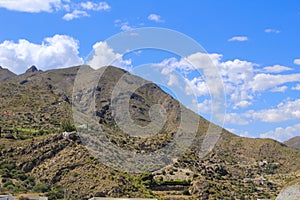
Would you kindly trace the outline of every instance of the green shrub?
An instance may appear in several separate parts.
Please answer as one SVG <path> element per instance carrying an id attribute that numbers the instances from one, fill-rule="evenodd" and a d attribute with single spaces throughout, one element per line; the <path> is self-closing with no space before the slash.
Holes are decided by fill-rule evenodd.
<path id="1" fill-rule="evenodd" d="M 183 195 L 190 195 L 190 193 L 188 189 L 186 189 L 183 191 Z"/>
<path id="2" fill-rule="evenodd" d="M 76 131 L 76 129 L 75 125 L 70 122 L 69 120 L 63 119 L 60 124 L 60 128 L 62 132 L 66 132 L 64 131 L 69 132 Z"/>
<path id="3" fill-rule="evenodd" d="M 4 162 L 0 164 L 0 169 L 5 169 L 12 170 L 16 167 L 14 163 L 4 163 Z"/>
<path id="4" fill-rule="evenodd" d="M 41 184 L 38 184 L 33 187 L 33 191 L 37 192 L 41 192 L 44 193 L 49 191 L 50 190 L 50 186 L 48 184 L 44 183 L 39 183 Z"/>
<path id="5" fill-rule="evenodd" d="M 48 199 L 52 200 L 63 199 L 64 197 L 64 190 L 61 188 L 56 188 L 52 190 L 47 193 L 47 195 Z"/>

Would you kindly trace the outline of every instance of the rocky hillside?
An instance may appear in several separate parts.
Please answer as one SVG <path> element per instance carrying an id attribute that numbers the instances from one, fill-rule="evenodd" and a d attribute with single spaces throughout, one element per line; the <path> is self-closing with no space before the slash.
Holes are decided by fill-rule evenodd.
<path id="1" fill-rule="evenodd" d="M 0 65 L 0 82 L 7 81 L 12 78 L 16 76 L 17 75 L 7 69 L 6 68 L 2 68 Z"/>
<path id="2" fill-rule="evenodd" d="M 293 148 L 299 150 L 300 150 L 300 136 L 295 136 L 297 137 L 294 137 L 284 142 L 284 144 L 291 148 Z"/>
<path id="3" fill-rule="evenodd" d="M 123 98 L 112 99 L 113 90 L 120 79 L 125 75 L 124 84 L 132 85 L 136 81 L 144 81 L 122 70 L 114 67 L 102 68 L 97 72 L 86 66 L 79 66 L 66 69 L 51 70 L 43 72 L 35 69 L 9 79 L 0 83 L 0 125 L 1 129 L 0 148 L 0 192 L 20 193 L 35 192 L 44 193 L 52 199 L 62 199 L 65 192 L 72 199 L 85 199 L 94 196 L 129 197 L 154 197 L 160 199 L 243 199 L 274 198 L 285 186 L 298 181 L 298 177 L 300 165 L 300 152 L 276 141 L 268 139 L 252 139 L 239 137 L 223 129 L 219 141 L 212 151 L 203 158 L 199 157 L 200 145 L 210 125 L 208 121 L 185 108 L 178 102 L 153 83 L 145 81 L 143 86 L 137 89 L 131 94 L 129 102 L 129 113 L 133 122 L 141 127 L 145 127 L 151 123 L 151 107 L 156 104 L 161 105 L 166 112 L 166 121 L 162 129 L 149 137 L 132 136 L 121 129 L 115 120 L 114 110 L 112 103 Z M 72 104 L 82 102 L 86 96 L 74 93 L 72 103 L 72 94 L 75 77 L 80 67 L 84 69 L 86 75 L 80 84 L 83 94 L 93 94 L 96 100 L 94 105 L 96 122 L 103 128 L 107 140 L 117 147 L 130 151 L 132 155 L 142 153 L 151 153 L 163 148 L 173 141 L 179 128 L 180 115 L 183 111 L 189 118 L 188 126 L 193 126 L 194 122 L 199 122 L 195 139 L 190 147 L 177 160 L 166 160 L 167 165 L 149 173 L 128 173 L 123 170 L 117 170 L 105 165 L 88 152 L 81 138 L 76 135 L 69 137 L 62 137 L 61 124 L 65 119 L 72 123 Z M 101 73 L 101 80 L 97 83 L 94 91 L 89 88 L 91 78 Z M 81 115 L 80 119 L 84 123 L 85 117 Z M 219 128 L 213 124 L 212 128 Z"/>

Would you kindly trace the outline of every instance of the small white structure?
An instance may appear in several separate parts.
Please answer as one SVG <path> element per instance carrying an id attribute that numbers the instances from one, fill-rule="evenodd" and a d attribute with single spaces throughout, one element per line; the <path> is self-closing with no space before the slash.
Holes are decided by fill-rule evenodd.
<path id="1" fill-rule="evenodd" d="M 268 181 L 264 178 L 263 177 L 259 178 L 253 179 L 253 183 L 254 182 L 258 184 L 263 184 L 267 182 Z"/>
<path id="2" fill-rule="evenodd" d="M 68 138 L 72 135 L 79 135 L 79 132 L 74 131 L 72 132 L 63 132 L 62 134 L 64 138 Z"/>
<path id="3" fill-rule="evenodd" d="M 31 200 L 48 200 L 48 197 L 34 196 L 24 196 L 26 199 Z"/>
<path id="4" fill-rule="evenodd" d="M 259 166 L 264 166 L 268 164 L 269 163 L 265 160 L 264 160 L 260 162 L 259 161 Z"/>
<path id="5" fill-rule="evenodd" d="M 0 195 L 0 200 L 12 200 L 13 198 L 14 197 L 10 194 L 8 195 Z"/>

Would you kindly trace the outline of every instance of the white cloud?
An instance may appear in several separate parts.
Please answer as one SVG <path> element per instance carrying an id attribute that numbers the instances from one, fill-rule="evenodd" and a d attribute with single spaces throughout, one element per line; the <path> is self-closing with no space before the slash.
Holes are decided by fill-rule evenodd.
<path id="1" fill-rule="evenodd" d="M 80 3 L 80 5 L 83 9 L 97 11 L 106 11 L 110 10 L 111 7 L 110 6 L 108 3 L 104 2 L 95 3 L 90 1 L 86 1 L 88 2 L 84 2 Z"/>
<path id="2" fill-rule="evenodd" d="M 133 27 L 129 25 L 129 23 L 130 22 L 126 21 L 125 22 L 118 19 L 114 21 L 114 23 L 116 27 L 120 27 L 120 30 L 124 31 L 128 31 L 133 29 Z"/>
<path id="3" fill-rule="evenodd" d="M 231 42 L 234 41 L 240 41 L 238 42 L 248 41 L 248 37 L 244 36 L 235 36 L 233 37 L 227 40 Z"/>
<path id="4" fill-rule="evenodd" d="M 294 59 L 294 64 L 299 65 L 300 65 L 300 59 Z"/>
<path id="5" fill-rule="evenodd" d="M 65 14 L 62 18 L 63 19 L 69 21 L 73 19 L 83 17 L 90 16 L 90 14 L 86 11 L 109 11 L 111 7 L 108 3 L 104 2 L 95 3 L 91 1 L 84 2 L 78 3 L 74 3 L 69 0 L 18 0 L 20 1 L 14 0 L 0 0 L 0 7 L 16 11 L 33 13 L 46 12 L 51 12 L 61 10 L 69 12 Z"/>
<path id="6" fill-rule="evenodd" d="M 240 114 L 236 113 L 226 113 L 225 118 L 225 124 L 232 124 L 241 125 L 245 125 L 249 124 L 249 121 L 242 117 L 241 116 Z"/>
<path id="7" fill-rule="evenodd" d="M 212 109 L 212 102 L 211 100 L 205 99 L 204 101 L 200 102 L 193 102 L 194 106 L 196 109 L 197 110 L 201 113 L 206 114 L 210 113 Z"/>
<path id="8" fill-rule="evenodd" d="M 60 8 L 61 4 L 62 4 L 61 0 L 1 0 L 0 3 L 0 7 L 5 8 L 9 10 L 11 10 L 23 12 L 37 13 L 40 12 L 51 12 L 55 10 L 56 9 Z"/>
<path id="9" fill-rule="evenodd" d="M 151 14 L 148 16 L 148 20 L 158 22 L 163 22 L 163 20 L 162 20 L 160 15 L 155 14 Z"/>
<path id="10" fill-rule="evenodd" d="M 106 42 L 97 42 L 97 43 L 93 45 L 93 49 L 94 53 L 92 56 L 91 60 L 87 61 L 87 64 L 91 66 L 92 68 L 97 69 L 105 66 L 112 65 L 117 66 L 115 67 L 123 68 L 127 70 L 130 70 L 131 68 L 131 60 L 123 60 L 122 58 L 122 54 L 116 53 L 111 47 L 110 48 Z"/>
<path id="11" fill-rule="evenodd" d="M 298 100 L 290 101 L 290 100 L 279 103 L 276 108 L 269 109 L 257 111 L 250 111 L 248 112 L 248 116 L 253 118 L 254 119 L 258 119 L 264 122 L 272 123 L 285 122 L 283 121 L 294 120 L 300 120 L 300 99 L 296 99 Z"/>
<path id="12" fill-rule="evenodd" d="M 251 105 L 253 104 L 249 101 L 247 100 L 242 100 L 240 101 L 239 101 L 235 104 L 233 108 L 235 109 L 242 108 L 246 108 L 250 106 Z"/>
<path id="13" fill-rule="evenodd" d="M 66 20 L 67 21 L 68 21 L 78 18 L 91 16 L 85 11 L 77 10 L 75 10 L 71 13 L 68 13 L 63 16 L 62 19 Z"/>
<path id="14" fill-rule="evenodd" d="M 256 74 L 253 79 L 249 84 L 251 87 L 253 91 L 264 91 L 268 89 L 271 89 L 280 85 L 291 82 L 298 82 L 300 79 L 300 74 L 296 74 L 280 75 L 262 74 Z"/>
<path id="15" fill-rule="evenodd" d="M 297 86 L 292 87 L 292 90 L 300 90 L 300 84 L 295 85 Z"/>
<path id="16" fill-rule="evenodd" d="M 81 64 L 83 63 L 83 59 L 79 57 L 78 53 L 79 46 L 78 41 L 71 37 L 66 35 L 55 35 L 52 37 L 45 38 L 42 44 L 35 44 L 23 39 L 21 39 L 16 43 L 12 41 L 5 41 L 0 44 L 0 65 L 7 67 L 10 70 L 18 74 L 23 73 L 26 69 L 32 65 L 36 65 L 40 69 L 44 70 L 64 67 L 68 67 Z"/>
<path id="17" fill-rule="evenodd" d="M 199 97 L 200 96 L 210 95 L 209 90 L 209 89 L 205 81 L 200 77 L 196 77 L 191 80 L 187 79 L 187 78 L 185 79 L 186 83 L 186 85 L 185 92 L 188 94 L 186 95 L 191 95 L 193 94 Z"/>
<path id="18" fill-rule="evenodd" d="M 268 33 L 276 33 L 277 34 L 281 32 L 280 30 L 268 28 L 269 29 L 265 29 L 265 32 Z"/>
<path id="19" fill-rule="evenodd" d="M 256 64 L 249 62 L 236 59 L 232 61 L 220 62 L 222 55 L 216 54 L 195 53 L 189 56 L 185 59 L 178 60 L 174 58 L 167 59 L 160 63 L 163 66 L 167 66 L 168 69 L 178 69 L 185 73 L 197 69 L 202 70 L 206 70 L 206 79 L 210 77 L 210 69 L 217 67 L 220 74 L 222 76 L 226 94 L 229 95 L 229 100 L 235 103 L 234 108 L 245 108 L 251 105 L 249 99 L 253 98 L 248 93 L 248 82 L 253 79 L 253 68 Z M 216 87 L 219 86 L 212 81 L 211 80 L 209 89 L 207 86 L 207 82 L 200 77 L 195 77 L 192 79 L 186 79 L 186 94 L 195 94 L 198 96 L 203 96 L 208 95 L 212 92 L 218 93 L 222 88 Z M 214 74 L 212 79 L 217 78 L 217 74 Z M 215 73 L 212 69 L 211 73 Z"/>
<path id="20" fill-rule="evenodd" d="M 122 31 L 128 31 L 132 29 L 133 28 L 129 25 L 127 24 L 129 23 L 125 23 L 121 25 L 120 28 Z"/>
<path id="21" fill-rule="evenodd" d="M 263 138 L 271 138 L 281 142 L 285 141 L 291 138 L 296 136 L 300 136 L 300 124 L 294 124 L 296 125 L 285 127 L 286 128 L 278 127 L 274 130 L 269 131 L 265 133 L 260 134 L 260 137 Z"/>
<path id="22" fill-rule="evenodd" d="M 222 56 L 221 54 L 217 54 L 213 53 L 211 54 L 198 52 L 193 54 L 192 54 L 187 57 L 186 59 L 192 64 L 194 68 L 199 69 L 209 69 L 213 67 L 217 67 L 218 64 Z"/>
<path id="23" fill-rule="evenodd" d="M 254 73 L 254 67 L 258 65 L 256 64 L 251 62 L 239 60 L 240 59 L 236 59 L 232 61 L 221 62 L 218 64 L 220 73 L 221 73 L 226 93 L 228 96 L 229 103 L 234 104 L 230 106 L 236 109 L 241 108 L 245 108 L 251 105 L 252 95 L 251 90 L 249 90 L 249 83 L 253 79 Z"/>
<path id="24" fill-rule="evenodd" d="M 177 76 L 174 75 L 174 74 L 170 74 L 172 75 L 169 75 L 169 80 L 167 84 L 169 86 L 179 86 L 179 82 Z"/>
<path id="25" fill-rule="evenodd" d="M 289 100 L 286 100 L 278 104 L 275 108 L 259 110 L 248 110 L 247 112 L 241 113 L 226 113 L 226 117 L 225 120 L 226 124 L 245 125 L 250 123 L 253 121 L 258 120 L 262 122 L 269 123 L 278 123 L 285 122 L 291 120 L 299 120 L 300 118 L 300 99 L 297 99 L 293 101 Z"/>
<path id="26" fill-rule="evenodd" d="M 279 65 L 275 65 L 273 66 L 267 66 L 263 68 L 263 72 L 270 73 L 279 73 L 281 72 L 293 70 L 294 69 L 284 66 Z"/>
<path id="27" fill-rule="evenodd" d="M 289 88 L 286 86 L 282 86 L 280 87 L 275 87 L 270 90 L 273 92 L 284 92 Z"/>
<path id="28" fill-rule="evenodd" d="M 226 95 L 228 108 L 233 109 L 244 109 L 252 105 L 255 100 L 254 98 L 267 90 L 271 92 L 284 92 L 289 88 L 284 84 L 291 83 L 297 83 L 300 79 L 300 74 L 268 74 L 271 73 L 279 73 L 292 70 L 292 68 L 280 65 L 267 66 L 259 70 L 257 69 L 258 65 L 254 63 L 237 59 L 225 61 L 221 62 L 222 54 L 207 54 L 198 52 L 187 57 L 179 60 L 175 58 L 164 59 L 159 65 L 166 67 L 171 70 L 179 70 L 181 73 L 186 74 L 191 73 L 196 70 L 200 70 L 200 74 L 205 71 L 206 79 L 210 76 L 210 69 L 217 67 L 218 69 L 218 73 L 221 75 Z M 207 81 L 198 76 L 199 77 L 186 78 L 186 94 L 194 94 L 198 96 L 206 96 L 213 92 L 218 92 L 220 88 L 214 86 L 212 81 L 207 88 Z M 292 88 L 296 90 L 296 87 Z"/>

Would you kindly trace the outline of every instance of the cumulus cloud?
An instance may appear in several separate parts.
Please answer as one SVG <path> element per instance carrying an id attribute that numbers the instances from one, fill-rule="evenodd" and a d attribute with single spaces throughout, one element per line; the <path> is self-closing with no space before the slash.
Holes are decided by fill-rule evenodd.
<path id="1" fill-rule="evenodd" d="M 275 87 L 270 90 L 273 92 L 284 92 L 289 88 L 286 86 L 282 86 L 280 87 Z"/>
<path id="2" fill-rule="evenodd" d="M 281 32 L 280 30 L 268 28 L 264 30 L 266 31 L 264 32 L 269 33 L 276 33 L 277 34 Z"/>
<path id="3" fill-rule="evenodd" d="M 227 95 L 230 102 L 234 104 L 232 107 L 235 109 L 240 108 L 245 108 L 252 104 L 248 101 L 252 99 L 252 96 L 251 91 L 249 91 L 249 82 L 253 79 L 254 73 L 254 68 L 257 64 L 250 62 L 237 59 L 236 59 L 232 61 L 227 61 L 219 63 L 219 68 L 222 75 L 223 81 L 225 86 L 225 90 Z"/>
<path id="4" fill-rule="evenodd" d="M 291 120 L 299 120 L 300 118 L 300 99 L 295 99 L 297 100 L 287 100 L 283 101 L 280 103 L 274 108 L 258 110 L 249 110 L 245 112 L 241 113 L 226 113 L 225 121 L 226 125 L 232 124 L 237 125 L 246 125 L 256 120 L 267 123 L 282 123 Z"/>
<path id="5" fill-rule="evenodd" d="M 67 21 L 74 19 L 89 16 L 91 15 L 87 12 L 90 11 L 108 11 L 111 9 L 110 5 L 106 2 L 101 2 L 95 3 L 91 1 L 82 2 L 78 3 L 71 2 L 70 0 L 22 0 L 18 1 L 14 0 L 0 0 L 0 7 L 15 11 L 26 12 L 32 13 L 47 12 L 51 13 L 51 12 L 60 10 L 61 11 L 65 11 L 69 12 L 67 13 L 61 18 Z"/>
<path id="6" fill-rule="evenodd" d="M 127 31 L 132 30 L 132 27 L 127 23 L 125 23 L 121 25 L 120 28 L 122 31 Z"/>
<path id="7" fill-rule="evenodd" d="M 167 84 L 169 86 L 179 86 L 179 81 L 177 77 L 178 76 L 176 76 L 173 74 L 172 73 L 169 77 L 169 80 Z"/>
<path id="8" fill-rule="evenodd" d="M 123 60 L 122 57 L 124 55 L 114 52 L 114 50 L 105 42 L 97 42 L 97 43 L 93 45 L 93 54 L 90 59 L 90 60 L 87 61 L 87 64 L 91 66 L 92 68 L 97 69 L 106 66 L 112 65 L 129 70 L 131 69 L 131 60 Z"/>
<path id="9" fill-rule="evenodd" d="M 300 90 L 300 84 L 295 85 L 297 86 L 292 87 L 292 90 Z"/>
<path id="10" fill-rule="evenodd" d="M 283 84 L 291 82 L 298 82 L 300 79 L 300 74 L 295 74 L 281 75 L 263 74 L 256 74 L 253 79 L 250 83 L 251 87 L 253 91 L 264 91 L 268 89 L 271 89 Z"/>
<path id="11" fill-rule="evenodd" d="M 294 59 L 294 64 L 299 65 L 300 65 L 300 59 Z"/>
<path id="12" fill-rule="evenodd" d="M 246 36 L 235 36 L 227 40 L 230 42 L 237 41 L 239 42 L 248 41 L 248 37 Z"/>
<path id="13" fill-rule="evenodd" d="M 71 37 L 66 35 L 55 35 L 52 37 L 45 38 L 43 42 L 39 44 L 32 43 L 24 39 L 21 39 L 16 43 L 12 41 L 5 41 L 0 44 L 0 65 L 1 65 L 18 74 L 23 73 L 26 69 L 32 65 L 36 65 L 40 69 L 44 70 L 56 68 L 67 67 L 82 64 L 83 62 L 82 58 L 80 58 L 78 54 L 79 45 L 78 41 Z"/>
<path id="14" fill-rule="evenodd" d="M 193 104 L 197 111 L 198 110 L 200 113 L 207 114 L 211 112 L 212 105 L 212 101 L 207 99 L 203 100 L 205 101 L 199 102 L 193 102 Z"/>
<path id="15" fill-rule="evenodd" d="M 255 100 L 255 97 L 261 93 L 266 91 L 273 92 L 285 92 L 288 88 L 287 83 L 297 83 L 300 79 L 300 74 L 277 74 L 279 73 L 292 70 L 294 69 L 281 65 L 267 66 L 261 69 L 258 69 L 259 65 L 248 61 L 236 59 L 226 61 L 222 61 L 222 55 L 213 53 L 210 54 L 198 52 L 179 60 L 175 58 L 164 59 L 159 65 L 167 67 L 168 70 L 164 70 L 164 72 L 175 70 L 179 70 L 182 74 L 187 74 L 196 70 L 200 70 L 200 72 L 204 77 L 204 71 L 206 80 L 201 77 L 201 75 L 191 78 L 186 78 L 186 94 L 194 94 L 198 96 L 207 96 L 211 94 L 211 92 L 216 92 L 220 91 L 220 88 L 214 88 L 213 80 L 208 86 L 207 78 L 210 79 L 210 69 L 217 67 L 218 71 L 222 78 L 227 100 L 227 106 L 231 109 L 245 109 L 252 105 Z M 296 85 L 293 89 L 297 89 Z M 215 71 L 211 70 L 212 74 Z"/>
<path id="16" fill-rule="evenodd" d="M 158 22 L 163 22 L 163 20 L 162 20 L 160 15 L 155 14 L 151 14 L 148 16 L 148 20 Z"/>
<path id="17" fill-rule="evenodd" d="M 291 138 L 296 136 L 300 136 L 300 124 L 296 124 L 292 126 L 288 126 L 284 128 L 282 127 L 278 127 L 274 130 L 269 131 L 265 133 L 260 134 L 260 137 L 263 138 L 271 138 L 281 142 L 283 142 Z"/>
<path id="18" fill-rule="evenodd" d="M 241 116 L 240 114 L 236 113 L 226 113 L 225 118 L 225 124 L 232 124 L 241 125 L 245 125 L 249 124 L 249 122 L 246 118 L 242 117 Z"/>
<path id="19" fill-rule="evenodd" d="M 110 6 L 107 2 L 102 2 L 96 3 L 89 1 L 85 2 L 80 3 L 80 5 L 83 9 L 97 11 L 102 11 L 100 10 L 106 11 L 110 10 L 111 7 Z"/>
<path id="20" fill-rule="evenodd" d="M 59 0 L 14 0 L 1 0 L 0 3 L 0 7 L 10 10 L 18 11 L 23 12 L 37 13 L 40 12 L 51 12 L 61 7 L 63 1 Z"/>
<path id="21" fill-rule="evenodd" d="M 120 30 L 123 31 L 128 31 L 133 29 L 133 28 L 131 25 L 130 26 L 128 21 L 123 21 L 119 19 L 118 19 L 114 21 L 114 24 L 116 27 L 120 27 Z"/>
<path id="22" fill-rule="evenodd" d="M 236 103 L 233 107 L 233 109 L 244 108 L 246 108 L 250 106 L 251 104 L 252 106 L 252 102 L 251 102 L 247 100 L 241 100 L 237 102 Z"/>
<path id="23" fill-rule="evenodd" d="M 78 18 L 86 17 L 90 16 L 89 11 L 109 11 L 111 7 L 110 6 L 108 3 L 104 2 L 95 3 L 90 1 L 86 1 L 88 2 L 82 2 L 78 4 L 69 4 L 64 6 L 68 8 L 67 9 L 65 9 L 69 11 L 73 9 L 73 11 L 65 14 L 62 18 L 63 19 L 67 21 L 69 21 Z"/>
<path id="24" fill-rule="evenodd" d="M 268 66 L 264 67 L 262 71 L 266 73 L 279 73 L 281 72 L 293 70 L 294 69 L 285 66 L 279 65 L 275 65 L 273 66 Z"/>
<path id="25" fill-rule="evenodd" d="M 67 13 L 61 18 L 67 21 L 68 21 L 78 18 L 91 16 L 85 11 L 77 10 L 74 10 L 74 11 L 70 13 Z"/>
<path id="26" fill-rule="evenodd" d="M 186 86 L 185 90 L 188 95 L 192 95 L 193 94 L 199 97 L 202 96 L 209 95 L 209 89 L 206 82 L 200 77 L 196 77 L 191 80 L 186 78 L 185 77 Z"/>
<path id="27" fill-rule="evenodd" d="M 223 87 L 220 76 L 218 72 L 217 66 L 222 55 L 218 54 L 210 54 L 198 52 L 181 59 L 178 61 L 174 58 L 169 59 L 165 60 L 160 64 L 163 66 L 167 66 L 168 68 L 175 69 L 187 74 L 193 72 L 199 75 L 192 79 L 186 78 L 186 94 L 194 94 L 197 96 L 210 95 L 214 95 L 212 96 L 217 97 L 223 93 Z M 205 76 L 205 81 L 201 76 L 201 74 Z"/>
<path id="28" fill-rule="evenodd" d="M 248 112 L 249 116 L 253 118 L 254 119 L 258 119 L 264 122 L 272 123 L 285 122 L 283 121 L 294 120 L 300 120 L 300 99 L 297 99 L 293 101 L 289 100 L 279 103 L 276 108 L 262 110 L 256 111 L 250 111 Z"/>

